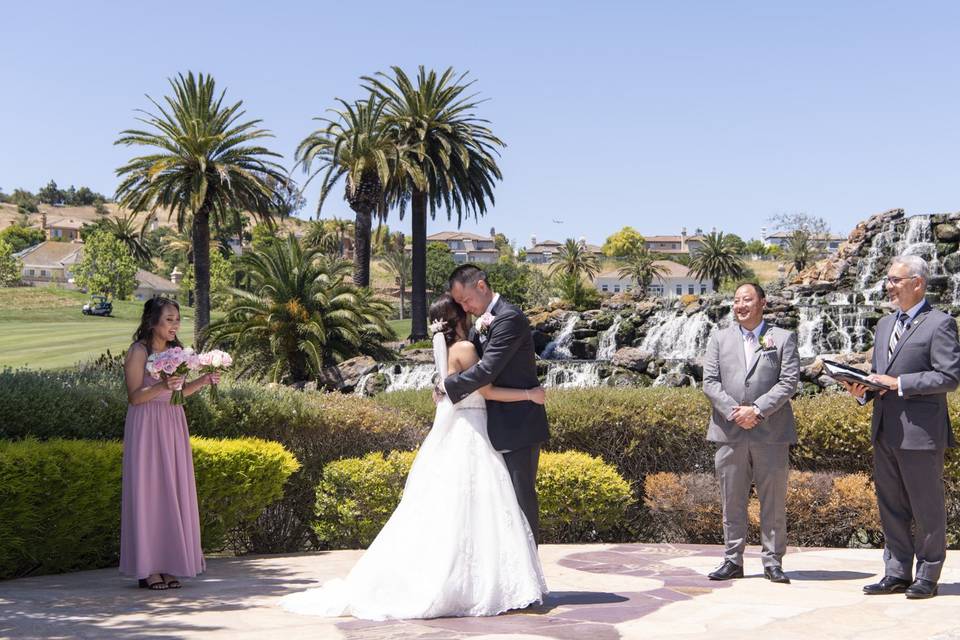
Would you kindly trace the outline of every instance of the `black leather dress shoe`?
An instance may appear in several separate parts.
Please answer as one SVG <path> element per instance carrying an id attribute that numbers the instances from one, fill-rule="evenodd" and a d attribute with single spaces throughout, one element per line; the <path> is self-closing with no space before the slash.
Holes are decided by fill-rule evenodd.
<path id="1" fill-rule="evenodd" d="M 936 596 L 938 592 L 938 584 L 934 581 L 918 578 L 906 589 L 905 594 L 908 599 L 924 599 Z"/>
<path id="2" fill-rule="evenodd" d="M 786 576 L 781 567 L 774 566 L 764 568 L 764 577 L 768 580 L 774 583 L 790 584 L 790 579 Z"/>
<path id="3" fill-rule="evenodd" d="M 911 584 L 909 580 L 904 579 L 891 576 L 884 576 L 878 583 L 867 585 L 863 587 L 863 592 L 868 595 L 889 594 L 904 592 Z"/>
<path id="4" fill-rule="evenodd" d="M 708 575 L 709 580 L 726 580 L 744 577 L 743 567 L 727 559 L 720 567 Z"/>

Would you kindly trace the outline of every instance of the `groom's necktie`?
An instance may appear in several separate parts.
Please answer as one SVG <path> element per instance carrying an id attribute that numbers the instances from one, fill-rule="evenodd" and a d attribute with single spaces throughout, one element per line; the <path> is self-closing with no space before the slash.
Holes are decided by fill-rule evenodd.
<path id="1" fill-rule="evenodd" d="M 901 312 L 898 316 L 891 334 L 888 349 L 888 360 L 893 354 L 897 344 L 901 338 L 905 328 L 909 315 L 906 313 Z"/>
<path id="2" fill-rule="evenodd" d="M 750 367 L 756 348 L 756 337 L 753 331 L 748 331 L 744 336 L 744 344 L 745 364 L 748 369 Z"/>

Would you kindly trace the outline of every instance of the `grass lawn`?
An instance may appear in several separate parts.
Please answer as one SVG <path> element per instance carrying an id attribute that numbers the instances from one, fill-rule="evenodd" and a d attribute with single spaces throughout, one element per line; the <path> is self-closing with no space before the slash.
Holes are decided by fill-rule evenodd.
<path id="1" fill-rule="evenodd" d="M 108 350 L 115 354 L 126 349 L 136 328 L 143 306 L 143 301 L 114 301 L 114 317 L 83 316 L 81 306 L 90 299 L 86 294 L 53 288 L 19 288 L 0 288 L 0 367 L 26 367 L 34 369 L 64 368 L 96 357 Z M 193 326 L 193 309 L 182 307 L 181 337 L 188 344 L 192 342 Z"/>
<path id="2" fill-rule="evenodd" d="M 411 329 L 411 320 L 409 318 L 402 320 L 392 320 L 388 322 L 400 340 L 406 340 L 407 336 L 409 336 Z"/>

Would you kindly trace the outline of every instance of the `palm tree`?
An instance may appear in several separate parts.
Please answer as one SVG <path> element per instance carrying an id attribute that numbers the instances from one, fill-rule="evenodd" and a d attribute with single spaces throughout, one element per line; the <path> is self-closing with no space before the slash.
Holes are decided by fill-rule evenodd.
<path id="1" fill-rule="evenodd" d="M 668 269 L 662 265 L 656 263 L 654 256 L 649 252 L 645 246 L 641 246 L 628 255 L 624 266 L 618 270 L 618 275 L 622 277 L 631 278 L 637 282 L 641 298 L 646 297 L 648 289 L 654 279 L 663 280 L 664 276 L 668 274 Z"/>
<path id="2" fill-rule="evenodd" d="M 393 247 L 383 254 L 384 263 L 387 269 L 394 278 L 394 283 L 399 287 L 400 305 L 400 312 L 399 319 L 404 320 L 405 288 L 410 279 L 411 270 L 411 257 L 409 253 L 402 247 Z"/>
<path id="3" fill-rule="evenodd" d="M 810 233 L 805 230 L 799 229 L 793 232 L 789 238 L 784 257 L 792 263 L 792 268 L 799 272 L 803 270 L 811 260 L 815 258 L 816 251 L 812 245 Z"/>
<path id="4" fill-rule="evenodd" d="M 337 234 L 333 231 L 322 221 L 316 220 L 312 220 L 307 223 L 307 229 L 303 237 L 303 244 L 307 247 L 315 247 L 319 248 L 321 252 L 327 255 L 340 255 L 340 240 Z"/>
<path id="5" fill-rule="evenodd" d="M 384 191 L 396 164 L 404 162 L 404 156 L 383 113 L 385 102 L 372 93 L 366 102 L 358 101 L 352 104 L 337 98 L 343 110 L 332 110 L 336 118 L 314 118 L 326 125 L 306 137 L 297 148 L 296 155 L 305 172 L 310 173 L 313 161 L 319 161 L 319 166 L 310 179 L 322 173 L 321 191 L 317 211 L 318 216 L 330 191 L 342 177 L 345 182 L 344 198 L 355 213 L 353 283 L 361 287 L 368 287 L 370 275 L 370 244 L 373 214 L 382 219 L 388 214 Z"/>
<path id="6" fill-rule="evenodd" d="M 225 91 L 217 94 L 212 76 L 190 73 L 170 80 L 173 96 L 165 96 L 163 105 L 148 97 L 158 113 L 143 111 L 139 119 L 149 130 L 125 130 L 114 144 L 154 148 L 154 152 L 131 160 L 115 171 L 122 180 L 115 193 L 118 203 L 134 212 L 147 211 L 154 213 L 161 207 L 168 209 L 171 218 L 175 214 L 178 230 L 191 229 L 196 285 L 195 339 L 199 345 L 210 320 L 210 227 L 225 221 L 231 209 L 245 210 L 267 219 L 274 209 L 272 184 L 284 183 L 287 179 L 282 167 L 267 158 L 279 156 L 254 142 L 272 135 L 259 127 L 260 120 L 242 121 L 242 100 L 230 106 L 224 104 Z"/>
<path id="7" fill-rule="evenodd" d="M 569 276 L 575 276 L 579 278 L 585 275 L 591 280 L 600 272 L 600 264 L 596 256 L 587 247 L 584 241 L 578 241 L 568 237 L 558 251 L 549 268 L 550 275 L 555 276 L 559 273 Z"/>
<path id="8" fill-rule="evenodd" d="M 385 101 L 385 113 L 398 146 L 405 151 L 407 161 L 396 166 L 386 194 L 388 204 L 399 206 L 401 218 L 408 202 L 411 210 L 412 246 L 411 268 L 412 280 L 411 306 L 412 319 L 411 340 L 419 340 L 427 338 L 426 313 L 427 309 L 426 257 L 427 253 L 427 213 L 434 217 L 438 208 L 446 209 L 448 220 L 455 210 L 459 227 L 464 214 L 483 215 L 487 209 L 487 202 L 494 203 L 493 183 L 503 177 L 494 157 L 504 145 L 475 113 L 478 103 L 474 95 L 465 93 L 473 82 L 465 82 L 466 73 L 458 75 L 449 67 L 440 75 L 421 66 L 414 83 L 400 67 L 394 66 L 392 77 L 382 73 L 363 77 L 364 87 Z"/>
<path id="9" fill-rule="evenodd" d="M 224 318 L 209 327 L 210 340 L 232 346 L 245 356 L 241 365 L 248 371 L 263 374 L 273 381 L 288 380 L 295 383 L 317 377 L 324 368 L 360 354 L 383 356 L 382 342 L 396 338 L 387 321 L 391 308 L 389 304 L 374 298 L 368 289 L 359 289 L 347 281 L 351 263 L 322 255 L 318 247 L 305 248 L 292 234 L 287 239 L 272 243 L 259 252 L 246 254 L 239 261 L 251 280 L 250 289 L 231 289 L 234 298 Z"/>
<path id="10" fill-rule="evenodd" d="M 742 258 L 736 252 L 736 248 L 728 242 L 723 232 L 712 232 L 703 237 L 702 245 L 698 247 L 690 261 L 689 272 L 698 279 L 712 279 L 713 290 L 718 292 L 722 279 L 738 279 L 744 277 L 744 266 Z"/>

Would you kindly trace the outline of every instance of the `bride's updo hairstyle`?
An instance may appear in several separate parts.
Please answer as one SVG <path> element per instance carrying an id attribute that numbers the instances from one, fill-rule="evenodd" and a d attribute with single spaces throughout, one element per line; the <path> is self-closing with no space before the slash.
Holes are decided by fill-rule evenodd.
<path id="1" fill-rule="evenodd" d="M 466 324 L 466 313 L 459 304 L 457 304 L 449 293 L 443 293 L 431 306 L 428 313 L 428 317 L 431 325 L 435 323 L 442 323 L 441 333 L 443 333 L 447 346 L 450 346 L 458 340 L 456 326 Z"/>

